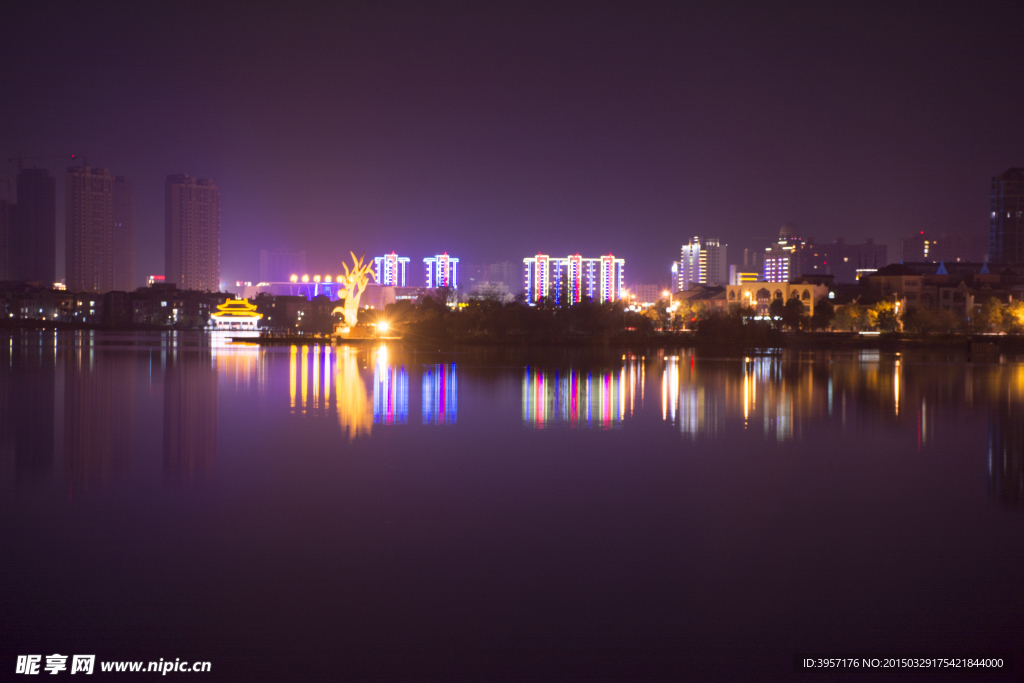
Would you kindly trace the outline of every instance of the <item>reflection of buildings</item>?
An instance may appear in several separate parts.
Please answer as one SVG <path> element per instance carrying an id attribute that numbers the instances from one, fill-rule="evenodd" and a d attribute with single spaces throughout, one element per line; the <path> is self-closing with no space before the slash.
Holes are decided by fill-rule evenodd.
<path id="1" fill-rule="evenodd" d="M 899 356 L 880 355 L 878 351 L 860 351 L 858 358 L 835 362 L 826 354 L 817 362 L 802 362 L 799 357 L 779 354 L 761 355 L 734 361 L 700 363 L 692 353 L 664 357 L 661 386 L 663 419 L 679 425 L 681 432 L 692 437 L 699 434 L 712 435 L 731 427 L 761 432 L 765 437 L 784 442 L 799 437 L 807 425 L 833 423 L 841 429 L 878 419 L 888 423 L 916 421 L 918 448 L 934 439 L 935 404 L 950 400 L 925 394 L 919 379 L 909 388 L 904 377 L 905 369 Z"/>
<path id="2" fill-rule="evenodd" d="M 678 424 L 682 433 L 694 438 L 699 434 L 714 434 L 718 431 L 719 419 L 718 391 L 713 385 L 709 386 L 710 377 L 699 377 L 693 363 L 692 355 L 682 364 L 680 356 L 667 356 L 664 360 L 664 367 L 662 373 L 662 418 Z"/>
<path id="3" fill-rule="evenodd" d="M 9 345 L 9 356 L 0 363 L 0 450 L 13 456 L 15 477 L 18 481 L 42 476 L 52 470 L 55 450 L 55 390 L 56 372 L 52 346 L 46 347 L 40 344 Z"/>
<path id="4" fill-rule="evenodd" d="M 258 344 L 253 343 L 232 342 L 228 340 L 244 336 L 239 332 L 210 332 L 209 337 L 211 350 L 220 385 L 230 385 L 235 388 L 244 387 L 249 390 L 255 384 L 257 392 L 261 394 L 265 392 L 267 380 L 266 374 L 267 369 Z M 255 339 L 257 333 L 251 333 L 251 337 Z"/>
<path id="5" fill-rule="evenodd" d="M 374 419 L 366 384 L 359 375 L 357 360 L 358 351 L 349 346 L 334 347 L 312 344 L 301 346 L 292 346 L 288 366 L 288 391 L 292 414 L 308 416 L 327 416 L 336 414 L 342 433 L 347 434 L 350 440 L 362 434 L 369 434 L 373 426 Z"/>
<path id="6" fill-rule="evenodd" d="M 307 415 L 326 415 L 330 404 L 332 389 L 332 347 L 316 345 L 290 346 L 289 384 L 290 406 L 293 413 Z"/>
<path id="7" fill-rule="evenodd" d="M 456 366 L 452 364 L 442 364 L 426 367 L 423 372 L 422 383 L 422 424 L 443 425 L 455 424 L 457 419 L 457 381 Z"/>
<path id="8" fill-rule="evenodd" d="M 371 432 L 373 416 L 366 387 L 358 368 L 358 351 L 348 346 L 335 347 L 316 345 L 291 346 L 289 358 L 289 396 L 291 413 L 305 416 L 325 416 L 336 415 L 342 432 L 352 439 L 362 434 Z"/>
<path id="9" fill-rule="evenodd" d="M 82 343 L 60 359 L 63 369 L 63 390 L 64 402 L 63 423 L 64 467 L 66 476 L 75 487 L 88 488 L 107 481 L 115 470 L 123 469 L 131 459 L 134 409 L 134 375 L 132 357 L 111 352 L 100 352 L 91 345 L 91 340 L 81 339 Z M 95 357 L 102 353 L 102 358 Z"/>
<path id="10" fill-rule="evenodd" d="M 566 423 L 571 427 L 582 426 L 598 426 L 605 429 L 618 426 L 628 414 L 632 415 L 638 394 L 642 397 L 644 377 L 643 358 L 629 357 L 618 370 L 593 372 L 571 368 L 566 371 L 547 371 L 528 367 L 524 373 L 522 400 L 523 419 L 527 424 L 540 428 L 559 422 Z"/>
<path id="11" fill-rule="evenodd" d="M 1024 422 L 1015 412 L 1012 405 L 1001 397 L 999 408 L 991 412 L 988 430 L 988 452 L 989 494 L 1002 503 L 1017 505 L 1024 503 Z"/>
<path id="12" fill-rule="evenodd" d="M 374 423 L 387 425 L 406 424 L 408 417 L 408 375 L 404 365 L 388 364 L 388 352 L 386 347 L 382 346 L 376 351 L 376 360 L 374 374 L 374 386 L 373 413 Z"/>
<path id="13" fill-rule="evenodd" d="M 210 354 L 203 352 L 192 352 L 175 350 L 169 354 L 164 380 L 164 414 L 163 455 L 165 472 L 169 475 L 186 478 L 206 472 L 212 467 L 217 451 L 217 403 L 218 391 L 217 374 Z"/>

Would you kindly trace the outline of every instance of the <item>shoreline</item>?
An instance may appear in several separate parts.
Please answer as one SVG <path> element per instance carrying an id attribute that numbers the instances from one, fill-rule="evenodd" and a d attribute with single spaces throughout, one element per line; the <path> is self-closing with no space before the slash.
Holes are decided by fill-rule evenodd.
<path id="1" fill-rule="evenodd" d="M 331 335 L 286 335 L 237 338 L 237 341 L 264 346 L 316 344 L 371 344 L 381 342 L 396 342 L 412 348 L 508 348 L 512 347 L 591 348 L 710 347 L 740 349 L 786 348 L 815 350 L 844 349 L 874 349 L 895 351 L 919 349 L 942 350 L 959 350 L 971 353 L 1024 352 L 1024 335 L 962 334 L 929 335 L 925 336 L 902 333 L 863 334 L 851 332 L 774 332 L 762 339 L 740 339 L 700 334 L 696 332 L 627 332 L 593 335 L 514 334 L 449 337 L 411 337 L 363 338 L 340 340 Z M 162 326 L 140 326 L 120 327 L 30 320 L 18 324 L 0 323 L 0 331 L 97 331 L 115 333 L 148 332 L 182 332 L 207 333 L 212 331 L 204 328 L 170 328 Z"/>

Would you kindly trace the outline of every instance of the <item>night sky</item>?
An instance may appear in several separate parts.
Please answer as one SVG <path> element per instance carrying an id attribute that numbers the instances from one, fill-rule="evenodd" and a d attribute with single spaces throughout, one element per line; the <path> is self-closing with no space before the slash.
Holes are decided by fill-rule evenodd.
<path id="1" fill-rule="evenodd" d="M 258 279 L 261 248 L 306 249 L 311 272 L 338 272 L 350 249 L 371 256 L 394 250 L 414 260 L 446 250 L 466 264 L 520 259 L 540 251 L 554 255 L 609 253 L 626 258 L 626 282 L 668 282 L 670 264 L 687 238 L 698 233 L 724 238 L 734 264 L 753 240 L 775 237 L 781 224 L 791 222 L 817 241 L 874 239 L 891 244 L 913 230 L 986 233 L 990 176 L 1024 163 L 1024 17 L 1019 0 L 905 5 L 774 4 L 516 3 L 322 3 L 6 3 L 0 28 L 1 152 L 7 175 L 17 169 L 6 157 L 80 154 L 135 183 L 138 199 L 137 278 L 163 272 L 163 177 L 180 172 L 214 180 L 222 191 L 221 280 Z M 58 174 L 58 276 L 63 270 L 63 161 L 40 163 Z"/>

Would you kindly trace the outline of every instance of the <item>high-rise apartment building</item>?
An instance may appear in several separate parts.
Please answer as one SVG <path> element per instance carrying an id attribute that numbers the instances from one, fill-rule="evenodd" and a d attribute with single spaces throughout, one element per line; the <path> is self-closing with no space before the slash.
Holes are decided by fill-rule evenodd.
<path id="1" fill-rule="evenodd" d="M 431 289 L 441 287 L 458 288 L 457 270 L 459 258 L 450 257 L 447 252 L 433 257 L 423 258 L 426 271 L 426 287 Z"/>
<path id="2" fill-rule="evenodd" d="M 10 280 L 9 249 L 10 227 L 10 222 L 12 205 L 6 200 L 0 200 L 0 281 Z"/>
<path id="3" fill-rule="evenodd" d="M 72 291 L 104 293 L 111 291 L 129 291 L 135 288 L 134 260 L 135 254 L 135 205 L 134 188 L 121 176 L 112 176 L 107 169 L 75 166 L 67 169 L 65 191 L 66 198 L 65 267 L 67 288 Z"/>
<path id="4" fill-rule="evenodd" d="M 113 190 L 114 178 L 107 169 L 74 166 L 67 169 L 65 191 L 65 271 L 67 288 L 71 291 L 103 293 L 113 290 L 113 257 L 114 245 Z"/>
<path id="5" fill-rule="evenodd" d="M 624 294 L 624 259 L 616 258 L 611 254 L 594 258 L 581 257 L 578 253 L 564 258 L 554 258 L 543 254 L 523 259 L 525 268 L 525 294 L 527 302 L 533 304 L 544 298 L 556 305 L 580 303 L 587 300 L 599 303 L 611 302 L 621 299 Z"/>
<path id="6" fill-rule="evenodd" d="M 1001 174 L 993 177 L 991 185 L 989 255 L 992 262 L 1013 266 L 1024 266 L 1024 168 L 1012 168 Z"/>
<path id="7" fill-rule="evenodd" d="M 17 203 L 11 209 L 9 248 L 10 279 L 36 281 L 51 284 L 56 280 L 56 179 L 45 169 L 21 169 L 17 178 Z"/>
<path id="8" fill-rule="evenodd" d="M 800 265 L 798 251 L 805 245 L 805 240 L 798 236 L 796 226 L 792 224 L 784 224 L 780 230 L 780 235 L 778 241 L 766 249 L 763 264 L 763 280 L 767 282 L 789 282 L 791 278 L 799 276 Z"/>
<path id="9" fill-rule="evenodd" d="M 379 257 L 375 257 L 375 270 L 374 272 L 375 284 L 387 286 L 400 287 L 406 287 L 406 267 L 410 259 L 407 257 L 400 257 L 395 252 Z"/>
<path id="10" fill-rule="evenodd" d="M 213 292 L 219 290 L 219 261 L 220 195 L 219 190 L 210 179 L 197 179 L 184 174 L 167 176 L 165 187 L 165 274 L 167 282 L 175 284 L 181 289 Z"/>
<path id="11" fill-rule="evenodd" d="M 682 246 L 680 260 L 677 270 L 677 291 L 686 291 L 695 284 L 716 285 L 723 285 L 728 283 L 728 273 L 726 257 L 727 245 L 722 244 L 718 238 L 710 238 L 697 236 L 690 239 L 689 243 Z"/>

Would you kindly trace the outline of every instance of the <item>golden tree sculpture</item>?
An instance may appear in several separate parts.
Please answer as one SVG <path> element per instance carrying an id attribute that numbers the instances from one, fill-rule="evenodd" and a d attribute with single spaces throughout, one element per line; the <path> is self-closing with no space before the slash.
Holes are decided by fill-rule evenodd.
<path id="1" fill-rule="evenodd" d="M 364 264 L 365 253 L 357 258 L 354 253 L 350 251 L 353 261 L 353 266 L 351 270 L 347 264 L 343 264 L 345 271 L 344 281 L 345 287 L 345 301 L 344 306 L 336 307 L 332 313 L 342 312 L 344 318 L 344 325 L 350 328 L 356 325 L 358 317 L 359 300 L 367 285 L 372 267 L 368 264 Z"/>

